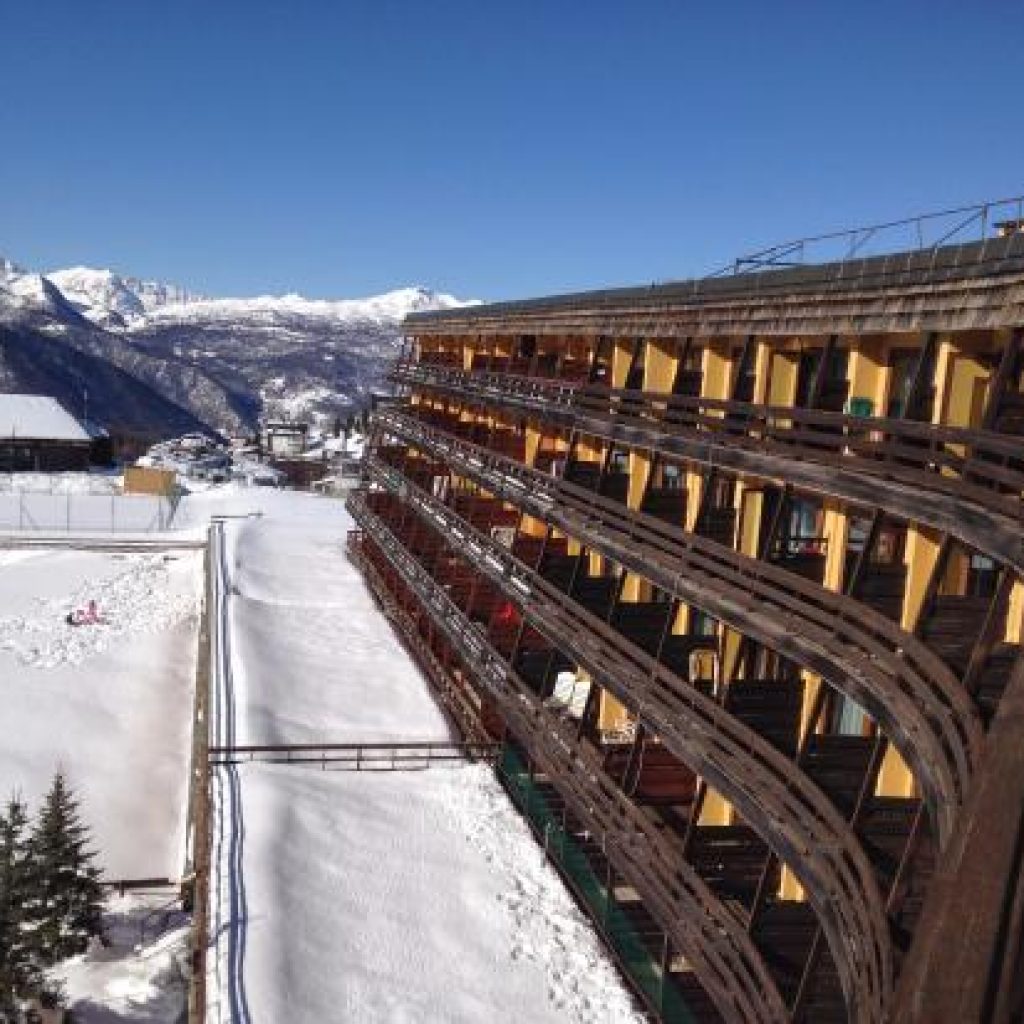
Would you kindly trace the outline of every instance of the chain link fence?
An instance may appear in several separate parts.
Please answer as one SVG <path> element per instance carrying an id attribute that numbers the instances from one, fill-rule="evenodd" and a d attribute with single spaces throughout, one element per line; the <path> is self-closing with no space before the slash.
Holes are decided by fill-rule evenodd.
<path id="1" fill-rule="evenodd" d="M 91 493 L 17 490 L 0 494 L 0 530 L 15 531 L 125 533 L 150 533 L 168 530 L 172 525 L 179 500 L 177 496 L 109 493 L 105 494 Z"/>

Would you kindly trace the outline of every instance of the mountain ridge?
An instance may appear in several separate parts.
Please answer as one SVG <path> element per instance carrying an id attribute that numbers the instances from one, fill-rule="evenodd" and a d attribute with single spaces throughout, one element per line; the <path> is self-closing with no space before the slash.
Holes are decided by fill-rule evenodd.
<path id="1" fill-rule="evenodd" d="M 422 286 L 407 287 L 360 299 L 309 299 L 299 295 L 218 298 L 203 296 L 180 287 L 80 265 L 37 275 L 0 256 L 0 331 L 18 329 L 21 353 L 28 334 L 108 362 L 212 430 L 225 434 L 252 432 L 259 418 L 268 416 L 328 421 L 364 406 L 371 392 L 383 386 L 384 374 L 398 352 L 401 320 L 410 312 L 458 307 L 469 303 Z"/>

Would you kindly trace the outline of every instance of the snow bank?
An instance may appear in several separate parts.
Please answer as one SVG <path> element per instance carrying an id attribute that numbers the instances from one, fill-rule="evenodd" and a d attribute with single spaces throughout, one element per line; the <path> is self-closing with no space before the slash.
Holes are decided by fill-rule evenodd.
<path id="1" fill-rule="evenodd" d="M 118 495 L 122 493 L 123 477 L 120 473 L 84 472 L 67 471 L 54 473 L 20 472 L 0 475 L 0 492 L 24 492 L 29 493 Z"/>
<path id="2" fill-rule="evenodd" d="M 231 629 L 237 685 L 242 688 L 237 743 L 283 743 L 407 739 L 449 739 L 449 726 L 416 669 L 344 553 L 344 537 L 350 522 L 339 501 L 319 499 L 324 521 L 307 522 L 301 529 L 272 516 L 231 524 Z"/>
<path id="3" fill-rule="evenodd" d="M 63 962 L 57 976 L 64 982 L 68 1008 L 73 1011 L 76 1024 L 108 1024 L 129 1020 L 138 1024 L 173 1024 L 178 1021 L 187 1003 L 188 920 L 166 894 L 116 896 L 108 900 L 104 920 L 110 944 L 105 948 L 96 941 L 88 952 Z"/>

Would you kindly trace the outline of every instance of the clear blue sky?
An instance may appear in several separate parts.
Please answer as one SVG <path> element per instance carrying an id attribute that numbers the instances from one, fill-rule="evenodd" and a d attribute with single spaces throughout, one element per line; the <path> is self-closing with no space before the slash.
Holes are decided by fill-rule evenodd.
<path id="1" fill-rule="evenodd" d="M 491 299 L 615 283 L 635 283 L 701 274 L 753 247 L 819 231 L 1024 192 L 1024 4 L 1017 2 L 688 3 L 683 0 L 407 0 L 266 0 L 157 3 L 122 0 L 5 1 L 0 8 L 0 253 L 38 269 L 85 263 L 180 283 L 208 293 L 241 295 L 292 290 L 315 296 L 356 296 L 415 282 Z"/>

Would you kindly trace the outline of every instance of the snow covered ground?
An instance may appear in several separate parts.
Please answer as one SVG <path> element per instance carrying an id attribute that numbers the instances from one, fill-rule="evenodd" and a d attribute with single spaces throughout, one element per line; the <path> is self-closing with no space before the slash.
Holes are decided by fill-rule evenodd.
<path id="1" fill-rule="evenodd" d="M 66 961 L 60 971 L 68 1003 L 73 1008 L 76 1024 L 177 1024 L 187 1003 L 187 972 L 189 921 L 167 893 L 113 895 L 107 902 L 105 918 L 108 944 L 105 948 L 96 943 L 89 952 Z"/>
<path id="2" fill-rule="evenodd" d="M 214 871 L 211 906 L 213 943 L 208 963 L 211 1022 L 346 1020 L 356 1022 L 629 1022 L 641 1020 L 599 944 L 488 769 L 474 766 L 391 773 L 328 772 L 277 765 L 247 764 L 219 770 L 215 779 Z M 179 513 L 182 524 L 198 522 L 212 511 L 243 513 L 261 506 L 262 518 L 231 521 L 226 528 L 226 672 L 231 676 L 231 709 L 219 695 L 221 733 L 232 720 L 235 742 L 316 742 L 449 737 L 447 722 L 343 551 L 348 518 L 338 501 L 304 495 L 227 489 L 188 497 Z"/>
<path id="3" fill-rule="evenodd" d="M 487 767 L 436 768 L 421 772 L 327 772 L 276 765 L 250 765 L 240 769 L 245 830 L 243 866 L 248 914 L 242 987 L 252 1021 L 453 1022 L 621 1022 L 637 1020 L 629 998 L 594 935 Z M 217 1002 L 211 1021 L 233 1022 L 230 998 Z M 221 992 L 229 988 L 227 956 L 214 964 Z"/>
<path id="4" fill-rule="evenodd" d="M 245 764 L 215 772 L 209 1006 L 211 1022 L 347 1021 L 360 1022 L 631 1022 L 642 1020 L 597 940 L 486 766 L 464 766 L 389 773 L 326 771 L 280 765 Z M 0 752 L 0 785 L 20 785 L 34 804 L 59 764 L 79 790 L 108 876 L 176 875 L 181 867 L 200 555 L 189 551 L 123 554 L 46 549 L 0 552 L 0 694 L 8 738 Z M 343 551 L 349 520 L 340 502 L 319 496 L 230 485 L 188 495 L 175 525 L 195 536 L 212 516 L 234 516 L 225 524 L 224 658 L 231 694 L 218 692 L 213 711 L 220 736 L 231 719 L 233 743 L 448 739 L 449 725 Z M 69 961 L 62 973 L 76 1018 L 84 1023 L 177 1021 L 182 1006 L 185 923 L 166 916 L 162 896 L 113 898 L 109 910 L 114 944 Z M 92 597 L 110 624 L 76 629 L 63 623 L 67 611 Z"/>
<path id="5" fill-rule="evenodd" d="M 46 550 L 0 551 L 0 705 L 3 709 L 4 741 L 0 749 L 0 790 L 20 789 L 34 807 L 58 768 L 62 768 L 81 797 L 84 818 L 92 827 L 100 864 L 108 877 L 177 877 L 182 867 L 184 813 L 194 678 L 198 599 L 202 560 L 198 552 L 127 554 Z M 64 622 L 67 612 L 94 598 L 107 624 L 73 627 Z"/>

